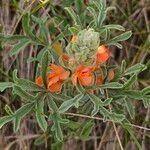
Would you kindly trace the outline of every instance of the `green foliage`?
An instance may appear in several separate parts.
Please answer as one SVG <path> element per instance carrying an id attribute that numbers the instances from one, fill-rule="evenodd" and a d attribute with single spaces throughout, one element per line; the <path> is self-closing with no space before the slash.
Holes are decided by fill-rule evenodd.
<path id="1" fill-rule="evenodd" d="M 7 105 L 5 107 L 6 116 L 0 117 L 0 128 L 9 122 L 13 121 L 13 129 L 15 133 L 20 129 L 21 120 L 28 114 L 33 113 L 40 128 L 44 133 L 35 140 L 34 144 L 37 145 L 43 144 L 50 136 L 52 143 L 52 149 L 63 149 L 63 141 L 67 140 L 68 137 L 78 138 L 82 140 L 88 140 L 95 124 L 94 123 L 93 119 L 99 118 L 98 120 L 102 120 L 112 122 L 122 126 L 130 135 L 140 150 L 141 148 L 140 144 L 133 133 L 133 129 L 127 119 L 130 115 L 130 119 L 134 119 L 136 110 L 135 111 L 134 102 L 138 101 L 143 103 L 143 107 L 148 108 L 150 105 L 150 87 L 146 87 L 140 91 L 138 88 L 133 89 L 133 85 L 138 82 L 139 74 L 147 69 L 146 65 L 138 63 L 129 67 L 127 62 L 123 60 L 120 66 L 111 66 L 111 61 L 105 64 L 100 65 L 101 70 L 95 72 L 95 81 L 93 85 L 88 87 L 81 85 L 78 80 L 76 87 L 71 83 L 71 78 L 75 71 L 74 71 L 79 65 L 86 64 L 95 65 L 95 55 L 99 45 L 114 45 L 121 49 L 122 47 L 121 42 L 127 40 L 131 37 L 132 33 L 131 31 L 126 31 L 124 27 L 115 23 L 105 25 L 106 14 L 112 9 L 112 7 L 106 8 L 106 0 L 98 0 L 90 1 L 88 6 L 84 5 L 84 1 L 79 0 L 71 1 L 64 0 L 62 3 L 64 7 L 59 13 L 51 3 L 50 10 L 53 15 L 40 18 L 36 16 L 37 11 L 42 7 L 51 2 L 42 2 L 35 7 L 32 11 L 32 13 L 28 12 L 23 14 L 22 20 L 22 26 L 24 35 L 6 35 L 0 34 L 0 47 L 8 43 L 14 47 L 9 51 L 10 56 L 16 56 L 29 45 L 35 46 L 33 51 L 37 56 L 28 58 L 28 62 L 34 63 L 35 69 L 37 65 L 43 80 L 44 85 L 41 87 L 37 85 L 34 81 L 17 77 L 17 70 L 13 70 L 13 82 L 0 82 L 0 91 L 5 92 L 4 90 L 8 88 L 12 88 L 15 95 L 19 96 L 18 101 L 21 100 L 21 106 L 16 111 L 12 111 L 11 106 Z M 54 85 L 58 82 L 63 84 L 63 87 L 60 92 L 52 93 L 47 88 L 47 76 L 49 73 L 56 74 L 60 74 L 48 68 L 49 63 L 54 63 L 61 66 L 61 65 L 68 71 L 70 71 L 70 75 L 67 80 L 63 81 L 61 78 L 64 74 L 59 77 L 54 77 Z M 115 69 L 115 76 L 113 80 L 108 81 L 107 77 L 109 69 Z M 66 53 L 71 56 L 64 64 L 63 60 L 59 61 L 60 55 Z M 103 84 L 99 85 L 96 84 L 96 78 L 99 73 L 102 74 Z M 60 54 L 52 45 L 57 41 L 60 43 L 61 49 Z M 70 39 L 72 35 L 76 35 L 78 39 L 73 43 Z M 72 25 L 68 24 L 68 20 L 70 21 L 71 18 L 73 21 Z M 57 14 L 63 13 L 63 16 L 57 16 Z M 85 117 L 86 119 L 79 119 L 79 117 Z M 72 65 L 74 60 L 75 59 L 75 66 Z M 14 4 L 18 4 L 16 0 Z M 65 63 L 69 65 L 64 65 Z"/>
<path id="2" fill-rule="evenodd" d="M 106 89 L 119 89 L 123 88 L 123 85 L 117 82 L 109 82 L 111 83 L 107 83 L 103 85 L 98 86 L 101 88 L 104 89 L 108 88 Z"/>
<path id="3" fill-rule="evenodd" d="M 47 87 L 47 78 L 46 80 L 47 73 L 47 69 L 49 62 L 49 55 L 50 55 L 48 51 L 45 51 L 42 56 L 41 65 L 41 69 L 42 67 L 41 72 L 41 73 L 45 87 Z"/>
<path id="4" fill-rule="evenodd" d="M 79 106 L 79 104 L 80 100 L 85 96 L 82 94 L 78 94 L 80 95 L 77 95 L 73 98 L 62 103 L 59 109 L 59 112 L 62 113 L 68 110 L 70 107 L 75 106 L 77 109 Z"/>
<path id="5" fill-rule="evenodd" d="M 13 128 L 14 132 L 17 132 L 20 126 L 21 119 L 25 117 L 33 108 L 34 107 L 34 103 L 29 103 L 27 104 L 26 104 L 20 108 L 15 112 L 13 116 L 14 116 L 13 124 L 14 124 Z"/>
<path id="6" fill-rule="evenodd" d="M 41 129 L 45 132 L 46 132 L 47 128 L 47 122 L 45 118 L 44 109 L 44 96 L 42 93 L 38 95 L 37 98 L 35 109 L 36 111 L 36 119 Z"/>
<path id="7" fill-rule="evenodd" d="M 0 82 L 0 91 L 2 92 L 7 88 L 13 87 L 13 83 L 11 82 Z"/>
<path id="8" fill-rule="evenodd" d="M 81 126 L 82 131 L 81 129 L 80 134 L 81 135 L 79 135 L 81 139 L 86 140 L 88 140 L 89 137 L 91 132 L 92 132 L 92 127 L 93 129 L 94 123 L 91 121 L 89 121 L 85 123 Z"/>
<path id="9" fill-rule="evenodd" d="M 34 95 L 33 97 L 30 93 L 28 93 L 20 88 L 20 87 L 15 85 L 13 88 L 13 92 L 19 96 L 24 100 L 28 102 L 33 102 L 35 99 Z"/>
<path id="10" fill-rule="evenodd" d="M 16 55 L 30 43 L 32 42 L 28 39 L 23 39 L 18 41 L 20 42 L 15 45 L 14 46 L 12 50 L 10 52 L 10 56 Z"/>
<path id="11" fill-rule="evenodd" d="M 135 65 L 130 67 L 125 70 L 124 75 L 129 75 L 135 73 L 133 74 L 138 74 L 143 71 L 147 68 L 145 65 L 139 63 Z"/>
<path id="12" fill-rule="evenodd" d="M 40 87 L 35 83 L 25 79 L 18 78 L 17 75 L 17 70 L 14 70 L 13 75 L 13 79 L 16 85 L 20 87 L 24 90 L 31 91 L 44 91 L 44 89 Z"/>
<path id="13" fill-rule="evenodd" d="M 5 117 L 1 117 L 0 120 L 0 128 L 2 128 L 2 126 L 9 122 L 13 120 L 13 116 L 3 116 Z"/>

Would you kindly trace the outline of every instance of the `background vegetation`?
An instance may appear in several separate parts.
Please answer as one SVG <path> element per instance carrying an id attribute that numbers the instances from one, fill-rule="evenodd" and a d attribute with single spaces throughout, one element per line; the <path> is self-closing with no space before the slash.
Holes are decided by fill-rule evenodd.
<path id="1" fill-rule="evenodd" d="M 109 11 L 104 24 L 119 24 L 133 32 L 132 37 L 127 41 L 120 43 L 124 46 L 122 50 L 114 46 L 111 46 L 112 63 L 119 66 L 124 58 L 127 62 L 127 66 L 132 66 L 138 63 L 146 64 L 148 68 L 138 76 L 135 88 L 139 90 L 149 86 L 150 84 L 150 14 L 150 0 L 107 0 L 107 6 L 111 6 L 112 11 Z M 50 0 L 45 1 L 35 0 L 0 0 L 0 32 L 5 35 L 17 35 L 15 34 L 25 35 L 25 31 L 22 27 L 22 18 L 25 13 L 29 12 L 35 15 L 34 16 L 48 20 L 44 25 L 48 28 L 51 35 L 48 37 L 49 41 L 53 41 L 59 35 L 65 39 L 68 34 L 68 24 L 74 24 L 68 13 L 64 9 L 64 7 L 73 7 L 76 12 L 82 15 L 83 10 L 88 6 L 88 0 Z M 15 133 L 13 131 L 12 123 L 9 123 L 0 130 L 0 149 L 4 150 L 13 149 L 22 149 L 20 150 L 29 149 L 50 149 L 51 145 L 53 144 L 53 149 L 61 149 L 62 143 L 54 143 L 47 134 L 43 134 L 35 120 L 34 116 L 30 114 L 23 119 L 19 131 Z M 0 42 L 0 81 L 12 81 L 12 71 L 17 68 L 19 71 L 19 76 L 26 79 L 35 80 L 35 74 L 37 66 L 37 63 L 34 57 L 41 52 L 41 48 L 33 45 L 27 47 L 16 56 L 10 56 L 9 53 L 13 43 L 9 38 L 10 42 L 3 46 Z M 112 122 L 104 122 L 95 117 L 91 119 L 95 121 L 95 125 L 89 123 L 85 130 L 87 134 L 93 129 L 88 140 L 83 137 L 77 137 L 66 139 L 63 146 L 65 150 L 74 150 L 78 149 L 89 150 L 93 149 L 98 150 L 104 149 L 107 150 L 115 149 L 114 150 L 120 149 Z M 137 150 L 137 142 L 141 144 L 143 150 L 148 150 L 150 143 L 150 108 L 145 109 L 142 103 L 138 101 L 134 101 L 133 104 L 135 108 L 135 116 L 133 119 L 129 119 L 133 125 L 132 133 L 130 134 L 119 126 L 116 126 L 117 133 L 125 149 Z M 0 96 L 0 116 L 4 116 L 8 111 L 10 105 L 13 111 L 17 110 L 22 104 L 18 97 L 12 94 L 10 88 L 1 93 Z M 77 116 L 72 113 L 70 116 L 77 117 L 81 123 L 90 119 L 85 116 Z M 33 23 L 30 27 L 35 29 L 36 33 L 34 34 L 38 35 L 40 31 L 38 26 Z M 61 50 L 60 43 L 55 43 L 54 48 L 58 54 Z M 76 124 L 69 125 L 76 129 L 77 124 Z M 34 18 L 32 19 L 36 22 L 39 22 Z M 133 138 L 137 138 L 137 141 Z"/>

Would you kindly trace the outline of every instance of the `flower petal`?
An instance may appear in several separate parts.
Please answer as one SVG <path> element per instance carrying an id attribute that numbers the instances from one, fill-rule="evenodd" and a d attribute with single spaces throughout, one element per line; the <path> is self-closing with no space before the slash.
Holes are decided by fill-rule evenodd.
<path id="1" fill-rule="evenodd" d="M 92 79 L 94 79 L 92 75 L 90 76 L 84 76 L 81 78 L 82 77 L 78 78 L 81 85 L 86 86 L 91 86 L 92 85 L 94 80 Z"/>
<path id="2" fill-rule="evenodd" d="M 42 76 L 38 76 L 36 79 L 36 81 L 35 81 L 38 86 L 42 87 L 43 85 L 43 81 Z"/>
<path id="3" fill-rule="evenodd" d="M 59 81 L 55 83 L 50 85 L 48 83 L 48 90 L 51 92 L 60 92 L 62 88 L 62 83 L 63 82 Z"/>
<path id="4" fill-rule="evenodd" d="M 67 71 L 63 72 L 63 73 L 59 75 L 60 80 L 66 80 L 69 76 L 70 72 L 68 71 Z"/>

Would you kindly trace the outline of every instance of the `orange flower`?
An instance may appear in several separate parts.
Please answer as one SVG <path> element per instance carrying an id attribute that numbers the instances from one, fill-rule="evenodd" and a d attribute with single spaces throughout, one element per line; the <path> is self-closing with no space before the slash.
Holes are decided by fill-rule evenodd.
<path id="1" fill-rule="evenodd" d="M 93 72 L 93 68 L 88 66 L 79 66 L 76 70 L 72 77 L 72 81 L 75 86 L 77 83 L 77 79 L 79 81 L 81 85 L 86 86 L 91 86 L 93 83 L 94 79 Z"/>
<path id="2" fill-rule="evenodd" d="M 76 35 L 73 35 L 71 41 L 73 43 L 77 42 L 77 38 L 78 39 Z"/>
<path id="3" fill-rule="evenodd" d="M 68 78 L 70 73 L 68 72 L 70 71 L 66 71 L 63 67 L 55 65 L 56 64 L 51 64 L 50 66 L 51 72 L 48 76 L 48 90 L 51 92 L 57 92 L 61 91 L 63 82 L 65 80 Z"/>
<path id="4" fill-rule="evenodd" d="M 97 77 L 96 81 L 96 85 L 101 85 L 103 81 L 102 76 L 100 73 Z"/>
<path id="5" fill-rule="evenodd" d="M 38 76 L 36 79 L 36 81 L 35 81 L 38 86 L 42 87 L 43 85 L 43 81 L 42 76 Z"/>
<path id="6" fill-rule="evenodd" d="M 110 54 L 109 50 L 106 46 L 102 45 L 98 47 L 96 54 L 96 62 L 98 63 L 102 63 L 100 64 L 104 63 L 109 59 L 110 55 Z"/>

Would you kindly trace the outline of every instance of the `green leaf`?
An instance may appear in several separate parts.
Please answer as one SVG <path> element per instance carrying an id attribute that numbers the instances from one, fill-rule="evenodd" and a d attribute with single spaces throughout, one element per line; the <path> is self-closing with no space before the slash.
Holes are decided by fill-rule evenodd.
<path id="1" fill-rule="evenodd" d="M 57 93 L 50 93 L 50 94 L 54 99 L 64 101 L 71 99 L 71 97 L 63 94 Z"/>
<path id="2" fill-rule="evenodd" d="M 126 117 L 122 114 L 118 114 L 113 112 L 113 113 L 108 111 L 107 109 L 101 106 L 100 105 L 100 109 L 99 109 L 101 114 L 103 115 L 104 119 L 104 120 L 108 118 L 113 121 L 116 122 L 122 122 L 125 118 Z"/>
<path id="3" fill-rule="evenodd" d="M 64 150 L 64 144 L 61 140 L 61 142 L 56 140 L 56 142 L 52 144 L 51 149 L 52 150 Z"/>
<path id="4" fill-rule="evenodd" d="M 35 97 L 23 90 L 18 86 L 15 85 L 13 88 L 13 92 L 18 95 L 23 99 L 29 102 L 33 102 L 35 99 Z"/>
<path id="5" fill-rule="evenodd" d="M 143 95 L 150 94 L 150 86 L 147 87 L 142 90 L 142 93 Z"/>
<path id="6" fill-rule="evenodd" d="M 45 118 L 44 109 L 44 101 L 45 97 L 44 99 L 45 96 L 44 95 L 40 93 L 38 96 L 36 103 L 35 110 L 36 108 L 36 119 L 41 129 L 45 132 L 46 132 L 47 128 L 47 122 Z"/>
<path id="7" fill-rule="evenodd" d="M 121 31 L 125 31 L 125 28 L 123 26 L 114 24 L 110 24 L 108 25 L 104 25 L 103 28 L 111 29 L 115 29 Z"/>
<path id="8" fill-rule="evenodd" d="M 150 103 L 150 96 L 143 96 L 142 100 L 143 100 L 144 107 L 147 108 L 149 107 Z"/>
<path id="9" fill-rule="evenodd" d="M 107 42 L 108 44 L 109 42 L 109 46 L 111 43 L 116 43 L 122 41 L 124 41 L 130 38 L 132 34 L 132 32 L 130 31 L 128 31 L 124 33 L 115 37 Z"/>
<path id="10" fill-rule="evenodd" d="M 14 114 L 12 110 L 9 105 L 6 104 L 4 108 L 8 115 L 13 115 Z"/>
<path id="11" fill-rule="evenodd" d="M 119 48 L 120 49 L 124 48 L 122 46 L 122 45 L 116 42 L 110 42 L 112 43 L 107 43 L 107 45 L 113 45 Z"/>
<path id="12" fill-rule="evenodd" d="M 5 116 L 0 118 L 0 128 L 2 128 L 2 126 L 9 122 L 13 120 L 14 116 L 13 118 L 13 115 L 9 116 Z"/>
<path id="13" fill-rule="evenodd" d="M 107 106 L 111 103 L 112 99 L 113 98 L 109 98 L 104 101 L 103 101 L 98 97 L 95 95 L 88 93 L 89 98 L 90 98 L 94 105 L 94 109 L 92 111 L 91 115 L 93 116 L 97 114 L 99 112 L 100 106 Z"/>
<path id="14" fill-rule="evenodd" d="M 135 74 L 133 74 L 127 81 L 123 86 L 123 89 L 127 89 L 128 88 L 132 85 L 133 85 L 133 84 L 137 79 L 137 75 Z"/>
<path id="15" fill-rule="evenodd" d="M 55 131 L 55 135 L 58 141 L 62 141 L 63 139 L 63 135 L 62 131 L 59 120 L 61 118 L 59 118 L 57 113 L 55 113 L 51 115 L 51 118 L 54 124 L 53 125 L 51 129 L 53 131 Z"/>
<path id="16" fill-rule="evenodd" d="M 44 21 L 40 18 L 37 17 L 33 15 L 31 15 L 32 20 L 39 25 L 40 29 L 39 27 L 40 31 L 40 35 L 44 38 L 44 41 L 45 39 L 47 43 L 49 43 L 48 39 L 48 35 L 49 33 L 44 23 L 46 20 Z"/>
<path id="17" fill-rule="evenodd" d="M 88 140 L 89 136 L 92 131 L 94 124 L 92 121 L 89 121 L 85 123 L 84 124 L 80 133 L 80 138 L 82 138 L 84 140 Z"/>
<path id="18" fill-rule="evenodd" d="M 143 71 L 147 68 L 146 66 L 140 63 L 139 63 L 135 65 L 130 67 L 125 70 L 124 75 L 129 75 L 135 73 L 133 74 L 137 74 Z"/>
<path id="19" fill-rule="evenodd" d="M 32 42 L 28 39 L 23 39 L 19 41 L 20 42 L 15 45 L 14 46 L 11 50 L 9 54 L 10 54 L 10 56 L 16 55 L 22 50 L 30 43 Z"/>
<path id="20" fill-rule="evenodd" d="M 124 72 L 126 68 L 126 61 L 124 59 L 121 64 L 121 69 L 120 67 L 121 73 L 125 73 Z"/>
<path id="21" fill-rule="evenodd" d="M 13 87 L 13 83 L 11 82 L 0 82 L 0 91 L 2 92 L 7 88 Z"/>
<path id="22" fill-rule="evenodd" d="M 92 1 L 98 9 L 98 15 L 96 21 L 97 19 L 97 26 L 98 28 L 101 27 L 102 24 L 106 17 L 106 4 L 105 0 L 101 0 L 99 1 Z"/>
<path id="23" fill-rule="evenodd" d="M 67 7 L 63 8 L 67 11 L 73 20 L 75 25 L 81 25 L 81 22 L 79 16 L 77 15 L 76 14 L 72 8 Z"/>
<path id="24" fill-rule="evenodd" d="M 69 27 L 68 30 L 73 34 L 71 35 L 75 35 L 78 34 L 79 30 L 77 27 Z"/>
<path id="25" fill-rule="evenodd" d="M 93 94 L 88 93 L 89 98 L 95 103 L 96 103 L 96 105 L 106 106 L 110 104 L 112 100 L 112 98 L 109 98 L 107 99 L 103 102 L 100 98 Z"/>
<path id="26" fill-rule="evenodd" d="M 9 43 L 13 41 L 19 41 L 23 39 L 28 39 L 28 37 L 21 35 L 4 35 L 0 34 L 0 41 L 6 42 L 10 42 Z"/>
<path id="27" fill-rule="evenodd" d="M 131 127 L 133 126 L 127 125 L 122 123 L 122 127 L 128 131 L 131 137 L 137 146 L 139 150 L 142 150 L 141 144 L 139 143 L 136 137 L 133 132 L 135 130 Z"/>
<path id="28" fill-rule="evenodd" d="M 110 113 L 109 117 L 111 117 L 109 118 L 115 122 L 122 122 L 125 118 L 126 117 L 122 114 L 118 114 L 113 112 L 114 113 Z"/>
<path id="29" fill-rule="evenodd" d="M 78 95 L 73 98 L 62 103 L 60 107 L 59 108 L 59 112 L 62 113 L 66 112 L 67 110 L 73 106 L 79 105 L 76 103 L 80 103 L 78 102 L 85 96 L 82 94 L 80 94 Z"/>
<path id="30" fill-rule="evenodd" d="M 25 79 L 21 79 L 17 78 L 17 70 L 14 70 L 13 73 L 13 79 L 16 85 L 20 87 L 24 90 L 31 91 L 44 91 L 44 89 L 40 87 L 35 83 L 31 81 Z"/>
<path id="31" fill-rule="evenodd" d="M 75 131 L 80 128 L 80 123 L 73 121 L 69 120 L 69 123 L 65 124 L 65 127 L 72 129 L 70 130 L 75 130 Z"/>
<path id="32" fill-rule="evenodd" d="M 14 120 L 13 121 L 14 125 L 13 128 L 14 132 L 17 132 L 19 128 L 20 124 L 22 118 L 26 116 L 33 108 L 34 107 L 34 103 L 29 103 L 27 104 L 26 104 L 20 108 L 15 112 L 13 116 L 14 116 Z"/>
<path id="33" fill-rule="evenodd" d="M 124 101 L 129 114 L 132 119 L 134 118 L 135 114 L 134 106 L 133 105 L 127 97 L 124 97 Z"/>
<path id="34" fill-rule="evenodd" d="M 35 138 L 34 145 L 38 146 L 44 144 L 45 142 L 46 135 L 44 134 L 41 135 L 37 138 L 36 139 Z"/>
<path id="35" fill-rule="evenodd" d="M 83 2 L 80 0 L 76 0 L 75 3 L 75 7 L 77 11 L 78 14 L 82 13 L 81 10 L 82 12 L 82 8 Z"/>
<path id="36" fill-rule="evenodd" d="M 87 7 L 87 10 L 92 14 L 94 21 L 94 22 L 96 26 L 97 17 L 95 9 L 91 7 Z"/>
<path id="37" fill-rule="evenodd" d="M 49 57 L 50 55 L 48 51 L 45 51 L 42 56 L 41 66 L 42 70 L 41 68 L 41 73 L 45 87 L 47 87 L 47 69 L 49 62 Z"/>
<path id="38" fill-rule="evenodd" d="M 30 23 L 30 15 L 31 14 L 27 13 L 23 16 L 22 21 L 22 25 L 24 30 L 28 37 L 29 36 L 34 42 L 36 39 L 36 38 L 34 34 L 32 33 L 32 29 Z"/>
<path id="39" fill-rule="evenodd" d="M 47 97 L 47 100 L 49 109 L 53 111 L 53 112 L 57 112 L 58 110 L 57 104 L 54 102 L 53 98 L 50 93 L 49 93 Z"/>
<path id="40" fill-rule="evenodd" d="M 117 82 L 111 82 L 109 83 L 103 84 L 99 86 L 99 87 L 103 89 L 107 88 L 108 89 L 119 89 L 123 88 L 123 85 Z"/>
<path id="41" fill-rule="evenodd" d="M 143 98 L 143 96 L 141 92 L 140 91 L 132 90 L 127 90 L 129 91 L 126 90 L 124 91 L 119 91 L 121 92 L 117 94 L 123 95 L 134 99 L 135 99 L 139 100 Z"/>

